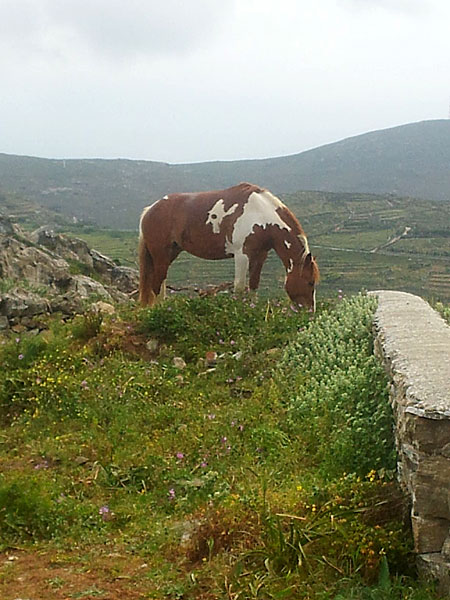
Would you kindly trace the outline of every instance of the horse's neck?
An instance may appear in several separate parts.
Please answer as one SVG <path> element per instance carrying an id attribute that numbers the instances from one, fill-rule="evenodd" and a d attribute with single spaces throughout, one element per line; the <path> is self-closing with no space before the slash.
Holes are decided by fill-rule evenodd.
<path id="1" fill-rule="evenodd" d="M 307 240 L 303 232 L 300 230 L 289 232 L 289 235 L 278 236 L 274 239 L 273 244 L 274 249 L 287 271 L 295 265 L 301 263 L 305 256 L 309 251 Z"/>

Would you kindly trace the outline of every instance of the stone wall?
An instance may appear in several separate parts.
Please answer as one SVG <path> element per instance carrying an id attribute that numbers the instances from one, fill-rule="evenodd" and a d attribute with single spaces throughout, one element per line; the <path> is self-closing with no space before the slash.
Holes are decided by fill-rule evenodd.
<path id="1" fill-rule="evenodd" d="M 379 303 L 375 318 L 375 351 L 381 358 L 391 378 L 391 401 L 395 417 L 398 458 L 398 470 L 400 482 L 411 498 L 411 515 L 415 549 L 418 555 L 418 563 L 421 570 L 439 580 L 443 589 L 450 590 L 450 328 L 440 316 L 421 298 L 407 293 L 390 291 L 371 292 L 378 296 Z"/>

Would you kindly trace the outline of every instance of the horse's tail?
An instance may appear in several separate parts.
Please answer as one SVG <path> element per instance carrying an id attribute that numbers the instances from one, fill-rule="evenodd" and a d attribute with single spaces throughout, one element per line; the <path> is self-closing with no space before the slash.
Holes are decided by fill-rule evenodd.
<path id="1" fill-rule="evenodd" d="M 154 300 L 154 293 L 152 289 L 153 271 L 154 269 L 152 257 L 146 245 L 142 232 L 139 241 L 139 245 L 138 249 L 140 274 L 139 289 L 139 300 L 141 305 L 146 306 L 152 304 Z"/>

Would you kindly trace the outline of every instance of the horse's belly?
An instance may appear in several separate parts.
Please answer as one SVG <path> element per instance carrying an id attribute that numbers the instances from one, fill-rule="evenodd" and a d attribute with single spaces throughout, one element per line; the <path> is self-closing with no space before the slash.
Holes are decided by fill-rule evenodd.
<path id="1" fill-rule="evenodd" d="M 197 243 L 193 244 L 189 243 L 184 243 L 182 249 L 199 258 L 211 260 L 217 260 L 229 258 L 233 255 L 226 251 L 223 244 L 221 245 L 212 243 L 208 243 Z"/>
<path id="2" fill-rule="evenodd" d="M 177 236 L 177 243 L 182 249 L 199 258 L 214 260 L 229 258 L 230 254 L 226 247 L 225 235 L 222 233 L 214 233 L 211 229 L 211 225 L 205 226 L 204 223 L 198 222 L 199 218 L 195 223 L 188 223 L 181 230 Z"/>

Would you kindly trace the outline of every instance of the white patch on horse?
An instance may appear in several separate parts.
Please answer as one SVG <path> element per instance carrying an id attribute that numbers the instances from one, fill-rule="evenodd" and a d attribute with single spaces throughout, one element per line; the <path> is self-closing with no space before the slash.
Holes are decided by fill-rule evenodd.
<path id="1" fill-rule="evenodd" d="M 156 201 L 155 203 L 151 205 L 144 208 L 140 218 L 139 224 L 139 228 L 140 236 L 142 236 L 142 223 L 143 219 L 150 208 L 156 204 Z"/>
<path id="2" fill-rule="evenodd" d="M 232 234 L 231 239 L 226 242 L 226 251 L 230 254 L 235 254 L 241 251 L 248 236 L 252 234 L 255 226 L 267 227 L 269 225 L 274 225 L 291 232 L 291 228 L 281 219 L 276 209 L 284 206 L 280 200 L 268 191 L 265 190 L 261 192 L 253 192 L 248 198 L 243 210 L 242 214 L 235 222 Z"/>
<path id="3" fill-rule="evenodd" d="M 287 269 L 287 272 L 288 274 L 292 272 L 294 267 L 294 263 L 292 258 L 290 259 L 289 260 L 289 265 Z"/>
<path id="4" fill-rule="evenodd" d="M 287 249 L 291 249 L 290 248 L 292 244 L 286 240 L 284 240 L 284 243 Z"/>
<path id="5" fill-rule="evenodd" d="M 205 224 L 211 224 L 214 234 L 220 233 L 220 227 L 223 220 L 226 216 L 231 215 L 235 211 L 238 206 L 238 203 L 233 204 L 226 212 L 224 209 L 224 199 L 219 199 L 214 205 L 208 213 L 208 217 Z"/>
<path id="6" fill-rule="evenodd" d="M 142 235 L 142 222 L 147 212 L 154 207 L 159 203 L 161 199 L 158 199 L 150 205 L 144 208 L 140 218 L 139 224 L 139 228 L 140 236 Z M 162 200 L 164 200 L 169 199 L 167 195 L 162 198 Z"/>

